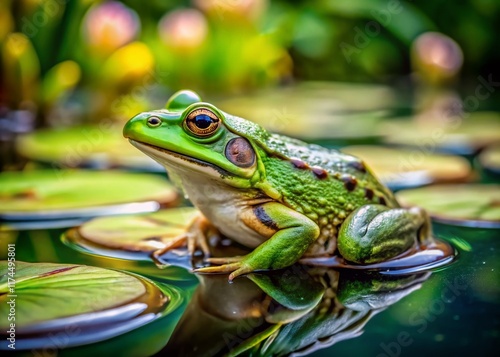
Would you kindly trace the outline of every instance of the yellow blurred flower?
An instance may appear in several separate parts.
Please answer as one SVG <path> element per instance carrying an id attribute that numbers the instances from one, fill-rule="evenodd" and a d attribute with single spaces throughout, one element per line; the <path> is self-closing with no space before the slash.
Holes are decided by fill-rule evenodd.
<path id="1" fill-rule="evenodd" d="M 80 66 L 74 61 L 69 60 L 60 63 L 51 68 L 44 77 L 43 82 L 43 94 L 45 101 L 51 103 L 58 99 L 63 93 L 74 88 L 80 80 L 81 74 Z"/>
<path id="2" fill-rule="evenodd" d="M 19 33 L 12 33 L 7 36 L 2 48 L 3 78 L 6 88 L 9 88 L 8 96 L 14 106 L 24 101 L 34 101 L 37 94 L 37 88 L 40 72 L 40 66 L 37 54 L 31 42 L 26 35 Z"/>
<path id="3" fill-rule="evenodd" d="M 193 0 L 194 5 L 200 9 L 208 13 L 217 17 L 222 20 L 226 17 L 235 17 L 244 18 L 250 20 L 255 20 L 260 18 L 267 8 L 268 0 Z"/>
<path id="4" fill-rule="evenodd" d="M 103 70 L 106 79 L 115 82 L 122 82 L 139 80 L 153 70 L 154 64 L 154 60 L 153 55 L 148 47 L 144 43 L 138 42 L 133 42 L 119 49 L 110 56 L 105 63 Z"/>
<path id="5" fill-rule="evenodd" d="M 249 64 L 250 68 L 252 68 L 252 73 L 257 73 L 261 71 L 266 74 L 266 78 L 275 81 L 291 75 L 293 68 L 293 62 L 287 51 L 274 43 L 272 41 L 267 35 L 260 35 L 249 39 L 248 40 L 243 48 L 242 55 L 244 62 Z M 255 56 L 257 52 L 259 55 Z"/>

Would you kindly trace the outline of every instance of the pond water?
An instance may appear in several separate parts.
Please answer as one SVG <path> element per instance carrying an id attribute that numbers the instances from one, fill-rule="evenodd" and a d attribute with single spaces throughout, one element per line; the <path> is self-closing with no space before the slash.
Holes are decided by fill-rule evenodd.
<path id="1" fill-rule="evenodd" d="M 226 354 L 229 347 L 250 344 L 245 354 L 262 355 L 287 355 L 295 350 L 297 355 L 328 356 L 335 354 L 373 356 L 418 356 L 431 351 L 436 354 L 493 356 L 500 332 L 500 292 L 499 279 L 500 263 L 496 260 L 500 230 L 468 228 L 434 224 L 435 235 L 452 244 L 458 250 L 458 258 L 449 265 L 427 272 L 403 275 L 387 275 L 376 273 L 316 268 L 308 269 L 298 266 L 272 274 L 256 274 L 251 278 L 243 277 L 228 285 L 226 276 L 194 276 L 180 268 L 157 269 L 151 262 L 134 262 L 82 254 L 61 243 L 60 236 L 64 229 L 26 231 L 3 233 L 2 240 L 17 240 L 16 259 L 29 262 L 51 262 L 94 265 L 137 272 L 161 284 L 167 283 L 182 290 L 186 300 L 175 313 L 137 330 L 107 341 L 79 347 L 64 348 L 59 351 L 60 355 L 77 355 L 100 354 L 108 350 L 120 355 L 148 355 L 157 352 L 161 355 L 209 356 Z M 252 350 L 252 343 L 259 347 Z"/>
<path id="2" fill-rule="evenodd" d="M 500 279 L 498 256 L 500 231 L 438 225 L 434 225 L 435 234 L 454 243 L 460 252 L 456 262 L 432 274 L 422 287 L 376 316 L 366 325 L 364 334 L 355 339 L 340 343 L 327 350 L 316 352 L 311 356 L 327 356 L 332 354 L 374 356 L 420 356 L 428 352 L 437 355 L 455 355 L 459 356 L 472 355 L 491 356 L 496 355 L 498 339 L 500 335 Z"/>

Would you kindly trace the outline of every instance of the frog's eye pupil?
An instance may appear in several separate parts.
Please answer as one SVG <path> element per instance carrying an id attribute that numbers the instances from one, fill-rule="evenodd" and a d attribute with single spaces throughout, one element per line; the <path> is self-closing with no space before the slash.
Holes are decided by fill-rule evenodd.
<path id="1" fill-rule="evenodd" d="M 148 126 L 152 127 L 156 127 L 160 125 L 161 125 L 161 119 L 157 117 L 149 117 L 147 120 L 147 122 Z"/>
<path id="2" fill-rule="evenodd" d="M 207 115 L 203 114 L 200 114 L 194 117 L 194 123 L 198 128 L 203 129 L 207 129 L 212 123 L 212 118 Z"/>
<path id="3" fill-rule="evenodd" d="M 185 122 L 185 126 L 190 132 L 196 136 L 201 137 L 208 137 L 216 133 L 221 123 L 219 117 L 211 110 L 207 108 L 202 107 L 192 110 L 186 117 Z"/>

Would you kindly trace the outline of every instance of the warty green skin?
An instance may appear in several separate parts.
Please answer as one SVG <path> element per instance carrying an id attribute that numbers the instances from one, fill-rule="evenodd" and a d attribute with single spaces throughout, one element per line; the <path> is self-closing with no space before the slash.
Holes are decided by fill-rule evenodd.
<path id="1" fill-rule="evenodd" d="M 204 272 L 232 272 L 230 279 L 242 274 L 257 270 L 282 268 L 292 264 L 305 255 L 318 256 L 340 253 L 348 261 L 361 264 L 378 262 L 390 259 L 402 253 L 422 240 L 430 238 L 429 219 L 421 209 L 401 209 L 392 193 L 379 182 L 361 160 L 343 153 L 268 132 L 255 123 L 223 112 L 211 104 L 202 102 L 195 92 L 181 91 L 173 95 L 164 109 L 138 114 L 125 125 L 124 134 L 132 144 L 165 166 L 171 177 L 180 184 L 200 211 L 224 234 L 255 250 L 245 257 L 213 258 L 207 261 L 223 265 L 199 269 Z M 211 110 L 222 122 L 219 128 L 212 136 L 201 138 L 196 136 L 186 128 L 186 117 L 199 108 Z M 250 154 L 255 155 L 255 163 L 249 167 L 238 166 L 226 157 L 226 146 L 236 138 L 244 138 L 248 141 Z M 146 122 L 152 117 L 160 118 L 161 125 L 152 127 Z"/>

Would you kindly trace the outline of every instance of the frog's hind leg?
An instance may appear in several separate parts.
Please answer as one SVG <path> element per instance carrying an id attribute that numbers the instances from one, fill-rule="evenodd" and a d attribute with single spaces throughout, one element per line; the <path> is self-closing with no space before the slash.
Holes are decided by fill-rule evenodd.
<path id="1" fill-rule="evenodd" d="M 229 276 L 230 281 L 240 275 L 260 270 L 277 269 L 289 266 L 296 262 L 319 236 L 319 229 L 316 223 L 304 215 L 278 202 L 269 202 L 253 206 L 243 211 L 240 218 L 246 225 L 268 239 L 262 243 L 249 254 L 242 257 L 214 258 L 206 259 L 207 262 L 224 265 L 213 267 L 197 268 L 194 272 L 205 273 L 221 273 L 232 272 Z"/>
<path id="2" fill-rule="evenodd" d="M 427 214 L 423 209 L 416 207 L 407 209 L 399 208 L 391 208 L 381 205 L 365 205 L 352 212 L 341 225 L 338 237 L 338 251 L 347 261 L 363 264 L 372 264 L 392 259 L 419 244 L 430 244 L 432 240 L 430 220 Z"/>

